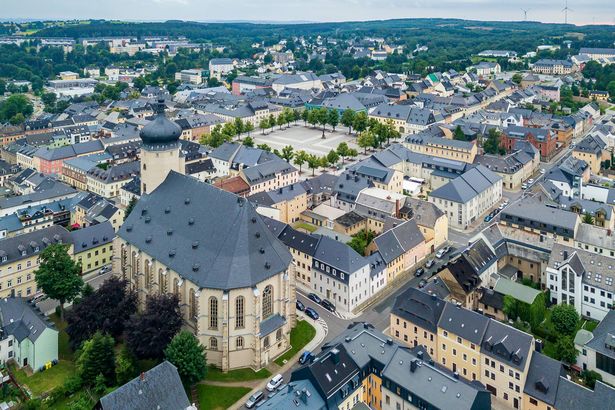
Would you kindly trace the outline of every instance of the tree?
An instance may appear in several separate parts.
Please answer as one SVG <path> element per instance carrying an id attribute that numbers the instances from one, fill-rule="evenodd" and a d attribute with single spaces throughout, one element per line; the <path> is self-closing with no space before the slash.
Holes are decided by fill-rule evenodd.
<path id="1" fill-rule="evenodd" d="M 461 128 L 458 124 L 454 131 L 453 137 L 455 140 L 466 141 L 467 141 L 467 137 Z"/>
<path id="2" fill-rule="evenodd" d="M 352 236 L 352 238 L 347 244 L 357 252 L 361 255 L 365 255 L 366 248 L 372 241 L 375 237 L 375 232 L 365 229 Z"/>
<path id="3" fill-rule="evenodd" d="M 358 156 L 358 152 L 357 150 L 353 148 L 354 149 L 350 149 L 348 153 L 348 158 L 352 159 Z"/>
<path id="4" fill-rule="evenodd" d="M 132 196 L 129 201 L 124 213 L 124 221 L 126 220 L 134 208 L 137 202 L 137 200 L 136 196 Z"/>
<path id="5" fill-rule="evenodd" d="M 262 144 L 257 145 L 257 148 L 267 152 L 271 152 L 272 150 L 270 146 L 264 143 Z"/>
<path id="6" fill-rule="evenodd" d="M 363 130 L 359 135 L 357 141 L 358 147 L 363 148 L 365 153 L 367 153 L 367 148 L 371 147 L 373 145 L 374 141 L 374 136 L 372 132 L 367 130 Z"/>
<path id="7" fill-rule="evenodd" d="M 243 132 L 248 134 L 248 137 L 250 137 L 250 134 L 253 130 L 254 132 L 254 126 L 251 122 L 247 121 L 244 124 L 243 128 Z"/>
<path id="8" fill-rule="evenodd" d="M 317 156 L 313 154 L 309 154 L 306 159 L 308 164 L 308 167 L 313 170 L 312 175 L 313 177 L 315 173 L 315 169 L 319 167 L 320 165 L 320 160 Z"/>
<path id="9" fill-rule="evenodd" d="M 120 351 L 116 358 L 115 363 L 115 370 L 116 382 L 120 385 L 122 385 L 133 379 L 137 374 L 137 366 L 136 359 L 127 347 L 123 347 Z"/>
<path id="10" fill-rule="evenodd" d="M 295 155 L 294 159 L 294 163 L 299 166 L 299 173 L 303 172 L 302 171 L 302 166 L 306 163 L 308 155 L 304 150 L 299 150 Z"/>
<path id="11" fill-rule="evenodd" d="M 178 372 L 184 384 L 191 385 L 205 378 L 207 367 L 206 356 L 204 352 L 204 348 L 193 334 L 186 331 L 182 331 L 173 338 L 165 350 L 164 353 L 167 360 L 177 367 Z"/>
<path id="12" fill-rule="evenodd" d="M 354 122 L 355 116 L 355 112 L 351 109 L 347 109 L 342 113 L 341 122 L 344 126 L 348 127 L 348 131 L 349 135 L 352 131 L 352 129 Z"/>
<path id="13" fill-rule="evenodd" d="M 294 156 L 294 149 L 292 146 L 288 145 L 282 148 L 281 157 L 284 159 L 288 162 L 290 162 Z"/>
<path id="14" fill-rule="evenodd" d="M 40 263 L 39 267 L 35 272 L 35 279 L 38 287 L 49 297 L 57 300 L 60 304 L 60 317 L 62 321 L 64 317 L 64 304 L 71 301 L 78 296 L 83 286 L 83 281 L 81 277 L 81 266 L 73 261 L 71 257 L 68 253 L 68 245 L 58 243 L 47 246 L 40 255 Z"/>
<path id="15" fill-rule="evenodd" d="M 147 85 L 147 83 L 145 79 L 141 76 L 136 78 L 133 80 L 133 87 L 137 89 L 140 93 Z"/>
<path id="16" fill-rule="evenodd" d="M 308 123 L 313 127 L 315 127 L 318 122 L 318 117 L 317 110 L 313 109 L 308 111 L 307 120 Z"/>
<path id="17" fill-rule="evenodd" d="M 301 118 L 304 122 L 304 126 L 306 126 L 309 118 L 309 113 L 310 111 L 306 109 L 304 109 L 301 113 Z"/>
<path id="18" fill-rule="evenodd" d="M 234 119 L 233 126 L 235 134 L 238 138 L 239 139 L 241 139 L 241 134 L 244 130 L 244 124 L 241 118 L 239 117 L 238 117 Z"/>
<path id="19" fill-rule="evenodd" d="M 575 347 L 574 342 L 571 336 L 560 336 L 555 344 L 555 359 L 560 360 L 566 363 L 571 364 L 575 363 L 578 352 Z"/>
<path id="20" fill-rule="evenodd" d="M 5 122 L 9 121 L 13 124 L 18 124 L 22 122 L 33 113 L 33 107 L 29 99 L 24 94 L 15 94 L 0 102 L 0 122 Z"/>
<path id="21" fill-rule="evenodd" d="M 137 310 L 137 297 L 135 292 L 129 289 L 128 282 L 112 276 L 107 280 L 95 291 L 91 295 L 83 297 L 80 302 L 75 304 L 67 314 L 67 326 L 66 331 L 70 337 L 71 346 L 76 350 L 82 342 L 90 338 L 97 332 L 108 334 L 116 338 L 120 337 L 124 332 L 126 323 Z"/>
<path id="22" fill-rule="evenodd" d="M 334 150 L 330 150 L 328 154 L 327 153 L 327 158 L 328 162 L 332 165 L 335 165 L 339 160 L 340 155 Z"/>
<path id="23" fill-rule="evenodd" d="M 93 337 L 84 343 L 77 360 L 77 369 L 81 378 L 83 383 L 90 386 L 94 385 L 96 378 L 99 374 L 103 375 L 108 385 L 111 385 L 115 380 L 115 370 L 114 341 L 111 336 L 97 332 Z"/>
<path id="24" fill-rule="evenodd" d="M 596 381 L 602 381 L 603 379 L 601 375 L 595 371 L 591 370 L 583 370 L 580 375 L 583 379 L 585 384 L 593 390 L 595 387 Z"/>
<path id="25" fill-rule="evenodd" d="M 594 224 L 594 218 L 591 213 L 587 212 L 585 212 L 582 219 L 583 223 L 590 224 Z"/>
<path id="26" fill-rule="evenodd" d="M 339 123 L 339 113 L 336 109 L 332 109 L 328 111 L 328 115 L 327 122 L 332 128 L 334 132 L 336 128 L 336 127 Z"/>
<path id="27" fill-rule="evenodd" d="M 319 164 L 323 169 L 324 172 L 328 166 L 329 168 L 330 163 L 328 157 L 325 155 L 319 158 Z"/>
<path id="28" fill-rule="evenodd" d="M 280 131 L 285 124 L 286 124 L 286 120 L 284 115 L 282 114 L 284 113 L 280 113 L 277 118 L 276 120 L 277 124 L 280 128 Z"/>
<path id="29" fill-rule="evenodd" d="M 502 309 L 508 319 L 516 320 L 518 316 L 518 300 L 509 295 L 505 295 L 503 299 L 503 307 Z"/>
<path id="30" fill-rule="evenodd" d="M 253 138 L 249 137 L 244 138 L 243 142 L 241 143 L 245 146 L 250 147 L 254 147 L 254 142 Z"/>
<path id="31" fill-rule="evenodd" d="M 504 149 L 500 145 L 500 139 L 501 133 L 495 128 L 490 128 L 488 132 L 488 137 L 484 141 L 482 145 L 485 153 L 490 154 L 496 154 L 500 153 Z"/>
<path id="32" fill-rule="evenodd" d="M 336 150 L 339 155 L 342 159 L 342 163 L 344 163 L 345 157 L 347 157 L 349 155 L 350 149 L 347 143 L 345 142 L 341 142 L 338 146 Z"/>
<path id="33" fill-rule="evenodd" d="M 269 127 L 273 130 L 276 124 L 277 124 L 277 120 L 275 116 L 272 114 L 270 114 L 268 120 Z"/>
<path id="34" fill-rule="evenodd" d="M 519 73 L 515 73 L 512 78 L 512 80 L 515 84 L 519 84 L 521 83 L 523 78 L 521 74 Z"/>
<path id="35" fill-rule="evenodd" d="M 328 122 L 328 111 L 325 107 L 321 107 L 315 111 L 316 115 L 317 122 L 322 126 L 322 136 L 324 139 L 326 126 Z"/>
<path id="36" fill-rule="evenodd" d="M 56 103 L 57 97 L 55 93 L 49 92 L 51 93 L 45 93 L 41 96 L 41 100 L 45 106 L 46 107 L 46 111 L 50 112 L 52 111 L 47 110 L 47 107 L 51 108 L 52 110 L 55 109 L 55 105 Z"/>
<path id="37" fill-rule="evenodd" d="M 143 359 L 162 359 L 164 349 L 181 328 L 182 322 L 178 296 L 173 294 L 162 294 L 160 295 L 153 295 L 148 298 L 146 302 L 146 307 L 142 314 L 137 314 L 132 316 L 127 326 L 126 339 L 127 345 L 133 354 L 137 357 Z"/>
<path id="38" fill-rule="evenodd" d="M 267 118 L 263 118 L 259 123 L 259 127 L 262 131 L 262 135 L 266 134 L 265 133 L 265 130 L 269 128 L 269 122 Z"/>
<path id="39" fill-rule="evenodd" d="M 355 115 L 355 117 L 353 123 L 353 128 L 358 132 L 362 132 L 366 130 L 367 129 L 368 121 L 368 117 L 366 113 L 364 112 L 360 112 Z"/>
<path id="40" fill-rule="evenodd" d="M 553 324 L 555 329 L 562 334 L 571 336 L 575 333 L 579 320 L 579 316 L 575 309 L 573 305 L 563 304 L 554 306 L 551 313 L 551 321 Z"/>

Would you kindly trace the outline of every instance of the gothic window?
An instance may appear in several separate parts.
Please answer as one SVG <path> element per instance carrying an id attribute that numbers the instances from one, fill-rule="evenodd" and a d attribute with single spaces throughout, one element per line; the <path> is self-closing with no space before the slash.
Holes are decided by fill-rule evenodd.
<path id="1" fill-rule="evenodd" d="M 264 288 L 262 299 L 262 320 L 266 319 L 273 314 L 273 288 L 270 284 Z"/>
<path id="2" fill-rule="evenodd" d="M 197 304 L 197 299 L 194 291 L 190 289 L 189 305 L 190 303 L 190 319 L 195 320 L 198 314 L 197 310 L 198 302 Z"/>
<path id="3" fill-rule="evenodd" d="M 210 350 L 216 351 L 217 349 L 218 351 L 218 346 L 217 339 L 215 337 L 211 337 L 210 340 L 209 345 L 210 343 Z"/>
<path id="4" fill-rule="evenodd" d="M 245 314 L 244 312 L 245 304 L 245 300 L 243 296 L 240 296 L 235 299 L 235 327 L 238 328 L 244 328 L 244 318 Z"/>
<path id="5" fill-rule="evenodd" d="M 210 297 L 209 302 L 209 328 L 213 329 L 217 329 L 218 327 L 218 302 L 216 298 L 214 297 Z"/>
<path id="6" fill-rule="evenodd" d="M 243 337 L 239 336 L 236 340 L 236 348 L 238 349 L 242 349 L 244 346 L 244 341 Z"/>
<path id="7" fill-rule="evenodd" d="M 276 341 L 280 341 L 282 338 L 282 329 L 278 329 L 276 333 Z"/>

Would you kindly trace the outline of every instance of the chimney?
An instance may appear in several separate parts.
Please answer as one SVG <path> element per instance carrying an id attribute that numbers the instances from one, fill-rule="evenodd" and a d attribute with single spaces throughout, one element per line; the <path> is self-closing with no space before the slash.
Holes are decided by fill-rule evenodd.
<path id="1" fill-rule="evenodd" d="M 336 348 L 335 348 L 331 350 L 331 357 L 334 364 L 339 364 L 339 359 L 340 361 L 339 355 L 340 351 Z"/>
<path id="2" fill-rule="evenodd" d="M 410 369 L 411 373 L 414 373 L 416 370 L 418 366 L 418 361 L 417 359 L 413 359 L 410 364 Z"/>
<path id="3" fill-rule="evenodd" d="M 543 349 L 543 341 L 540 339 L 536 339 L 535 342 L 535 351 L 541 353 Z"/>
<path id="4" fill-rule="evenodd" d="M 564 260 L 567 260 L 568 258 L 568 251 L 563 251 L 563 256 Z"/>
<path id="5" fill-rule="evenodd" d="M 395 216 L 396 218 L 400 218 L 400 201 L 398 198 L 395 202 Z"/>
<path id="6" fill-rule="evenodd" d="M 423 360 L 424 353 L 422 352 L 424 351 L 418 351 L 417 354 L 417 358 L 421 360 Z"/>
<path id="7" fill-rule="evenodd" d="M 393 342 L 392 338 L 387 338 L 386 342 L 388 345 L 392 345 L 393 343 Z"/>

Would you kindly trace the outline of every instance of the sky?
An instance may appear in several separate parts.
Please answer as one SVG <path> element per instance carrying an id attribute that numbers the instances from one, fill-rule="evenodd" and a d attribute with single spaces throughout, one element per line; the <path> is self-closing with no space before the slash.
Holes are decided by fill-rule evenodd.
<path id="1" fill-rule="evenodd" d="M 198 21 L 349 21 L 400 18 L 427 18 L 444 17 L 477 20 L 524 20 L 523 9 L 527 10 L 527 20 L 564 23 L 564 0 L 518 0 L 514 1 L 500 0 L 229 0 L 153 0 L 0 0 L 2 10 L 0 18 L 5 20 L 13 18 L 40 19 L 84 19 L 88 18 L 103 19 L 138 20 L 144 21 L 176 19 Z M 568 22 L 575 24 L 615 24 L 615 0 L 568 0 Z"/>

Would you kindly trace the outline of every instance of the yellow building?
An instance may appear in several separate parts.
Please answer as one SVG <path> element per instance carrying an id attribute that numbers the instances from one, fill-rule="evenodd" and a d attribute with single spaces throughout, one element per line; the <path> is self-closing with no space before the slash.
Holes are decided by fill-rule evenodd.
<path id="1" fill-rule="evenodd" d="M 52 244 L 60 243 L 69 245 L 69 255 L 73 253 L 70 233 L 64 228 L 57 225 L 53 226 L 0 241 L 0 297 L 4 298 L 13 295 L 20 297 L 33 297 L 37 292 L 34 272 L 39 266 L 39 256 L 46 247 Z"/>
<path id="2" fill-rule="evenodd" d="M 414 219 L 425 239 L 425 243 L 430 252 L 434 252 L 438 248 L 445 244 L 448 240 L 448 216 L 434 204 L 423 200 L 407 197 L 400 211 L 401 217 L 405 219 Z"/>
<path id="3" fill-rule="evenodd" d="M 272 208 L 278 210 L 275 214 L 274 218 L 284 223 L 293 223 L 301 220 L 301 213 L 307 210 L 308 205 L 306 192 L 302 185 L 298 183 L 292 184 L 275 190 L 259 192 L 247 198 L 258 207 Z"/>
<path id="4" fill-rule="evenodd" d="M 403 144 L 412 151 L 441 158 L 465 162 L 466 163 L 473 163 L 477 153 L 477 145 L 473 142 L 456 140 L 442 137 L 436 137 L 428 135 L 410 135 Z"/>
<path id="5" fill-rule="evenodd" d="M 606 144 L 600 137 L 593 135 L 589 135 L 577 144 L 572 152 L 572 156 L 577 159 L 585 161 L 588 164 L 592 174 L 599 175 L 601 167 L 603 161 L 611 159 L 611 155 L 607 148 Z"/>
<path id="6" fill-rule="evenodd" d="M 111 223 L 107 221 L 103 223 L 90 226 L 77 230 L 71 232 L 71 236 L 74 247 L 74 259 L 81 264 L 83 274 L 95 272 L 104 266 L 112 264 L 113 242 L 115 232 Z"/>

